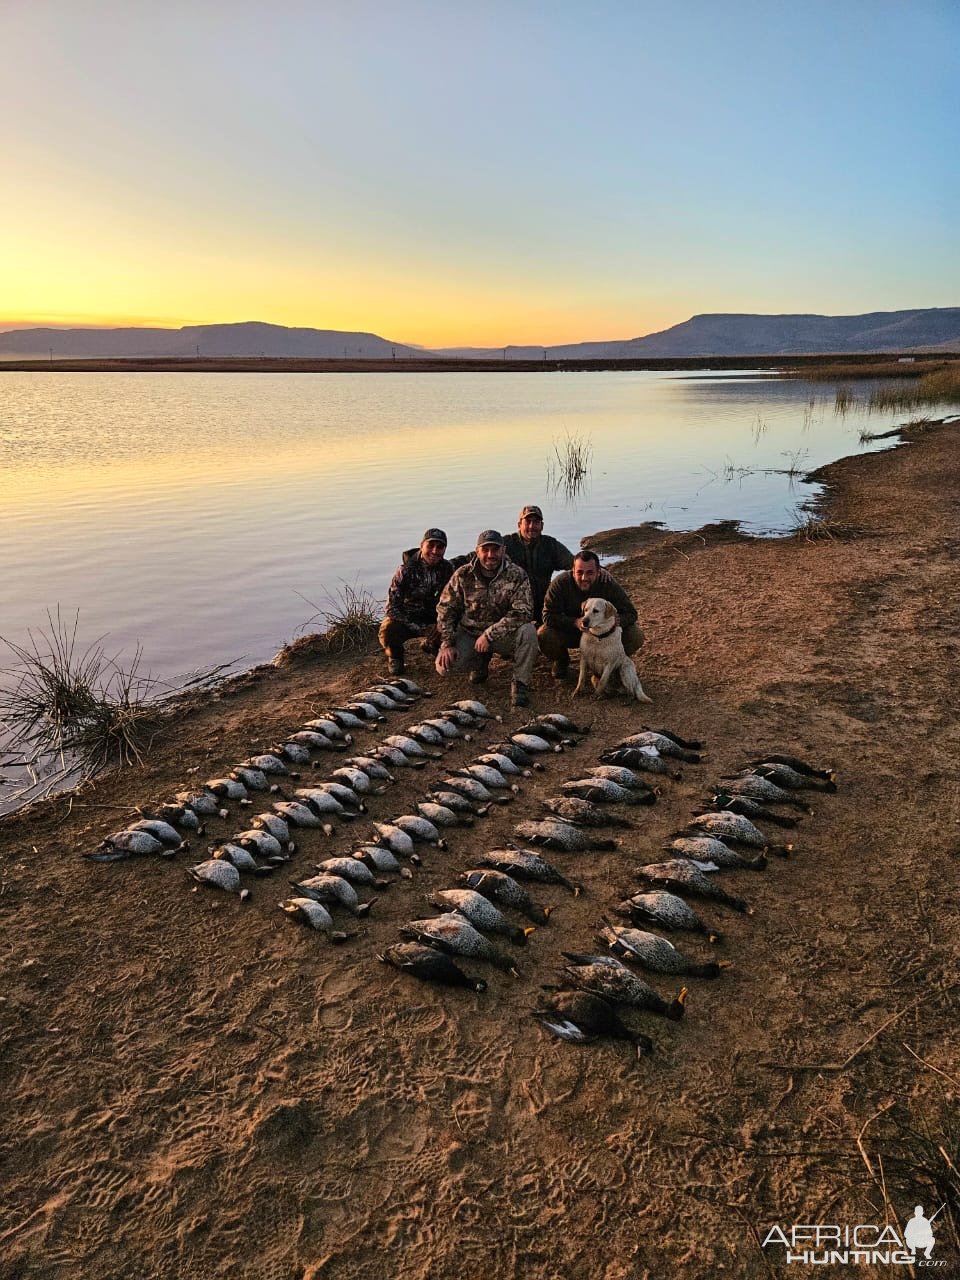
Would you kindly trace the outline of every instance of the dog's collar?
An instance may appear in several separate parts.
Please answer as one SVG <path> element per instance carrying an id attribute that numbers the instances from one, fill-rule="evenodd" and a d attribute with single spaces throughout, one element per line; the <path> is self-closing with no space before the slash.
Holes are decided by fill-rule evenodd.
<path id="1" fill-rule="evenodd" d="M 605 638 L 612 634 L 617 628 L 618 624 L 615 620 L 611 627 L 607 632 L 601 633 L 596 632 L 591 628 L 587 628 L 589 633 L 596 638 Z"/>

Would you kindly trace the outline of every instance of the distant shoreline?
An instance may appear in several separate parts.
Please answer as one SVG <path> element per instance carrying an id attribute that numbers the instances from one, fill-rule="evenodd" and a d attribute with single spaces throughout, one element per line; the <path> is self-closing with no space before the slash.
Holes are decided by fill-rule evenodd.
<path id="1" fill-rule="evenodd" d="M 863 365 L 900 359 L 925 359 L 910 353 L 884 352 L 870 353 L 751 355 L 624 359 L 564 359 L 518 360 L 435 358 L 362 359 L 269 357 L 60 359 L 0 360 L 0 372 L 102 372 L 281 373 L 374 373 L 553 372 L 771 369 L 828 364 Z M 960 359 L 960 355 L 938 353 L 937 360 Z"/>

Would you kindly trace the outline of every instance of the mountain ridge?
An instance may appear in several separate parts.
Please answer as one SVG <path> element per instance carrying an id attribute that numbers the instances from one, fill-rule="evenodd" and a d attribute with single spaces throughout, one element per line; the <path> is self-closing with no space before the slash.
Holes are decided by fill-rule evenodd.
<path id="1" fill-rule="evenodd" d="M 259 321 L 184 326 L 178 329 L 122 327 L 112 329 L 35 327 L 0 332 L 0 359 L 46 357 L 51 350 L 58 359 L 110 358 L 151 359 L 229 358 L 402 359 L 430 357 L 502 360 L 576 360 L 732 356 L 960 351 L 960 307 L 917 309 L 838 316 L 809 313 L 701 313 L 667 329 L 631 339 L 555 345 L 435 348 L 399 343 L 370 332 L 282 326 Z"/>

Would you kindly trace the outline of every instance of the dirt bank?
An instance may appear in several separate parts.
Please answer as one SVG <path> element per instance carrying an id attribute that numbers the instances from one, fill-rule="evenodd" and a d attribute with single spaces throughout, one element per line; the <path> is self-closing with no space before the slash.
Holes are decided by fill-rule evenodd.
<path id="1" fill-rule="evenodd" d="M 255 882 L 250 903 L 193 891 L 181 860 L 89 865 L 78 858 L 141 804 L 220 772 L 375 677 L 379 659 L 315 659 L 260 671 L 186 716 L 145 767 L 2 822 L 0 854 L 0 1078 L 6 1109 L 0 1148 L 0 1275 L 22 1277 L 371 1277 L 760 1277 L 808 1272 L 761 1242 L 773 1224 L 904 1222 L 921 1203 L 929 1215 L 952 1196 L 934 1224 L 942 1274 L 958 1274 L 958 1008 L 960 803 L 957 646 L 960 615 L 960 433 L 953 426 L 926 431 L 903 447 L 830 465 L 821 540 L 749 541 L 726 527 L 697 535 L 648 532 L 601 540 L 628 553 L 616 573 L 637 600 L 648 639 L 640 669 L 656 705 L 643 715 L 619 702 L 598 706 L 591 736 L 524 783 L 521 797 L 426 854 L 421 872 L 383 892 L 355 938 L 339 948 L 295 928 L 277 909 L 287 876 Z M 634 1015 L 657 1049 L 640 1063 L 622 1043 L 574 1047 L 549 1038 L 529 1016 L 541 984 L 556 982 L 563 951 L 593 950 L 594 928 L 718 779 L 758 752 L 780 749 L 838 769 L 839 793 L 812 797 L 791 858 L 722 877 L 754 907 L 749 917 L 702 905 L 726 939 L 712 950 L 732 963 L 716 982 L 693 978 L 684 1022 Z M 556 912 L 517 955 L 518 979 L 489 969 L 484 996 L 426 987 L 376 963 L 404 920 L 430 914 L 423 897 L 511 836 L 513 825 L 641 720 L 707 741 L 709 758 L 668 782 L 656 807 L 621 811 L 637 821 L 615 853 L 547 855 L 587 886 L 582 897 L 536 886 Z M 403 813 L 442 768 L 432 763 L 371 803 L 372 817 Z M 331 838 L 306 832 L 291 872 L 302 873 L 370 828 L 363 821 Z M 571 711 L 567 698 L 538 667 L 534 709 Z M 496 667 L 483 698 L 510 723 L 507 672 Z M 458 741 L 444 767 L 466 763 L 479 748 Z M 209 830 L 214 839 L 246 825 L 240 813 Z M 410 673 L 432 689 L 438 684 L 418 654 Z M 675 934 L 684 950 L 705 957 L 708 943 Z M 358 733 L 363 743 L 410 722 L 394 715 L 388 729 Z"/>

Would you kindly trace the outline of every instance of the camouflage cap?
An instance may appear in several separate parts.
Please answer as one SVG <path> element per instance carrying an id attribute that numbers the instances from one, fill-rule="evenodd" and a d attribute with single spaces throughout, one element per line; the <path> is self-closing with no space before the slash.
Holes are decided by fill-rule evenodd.
<path id="1" fill-rule="evenodd" d="M 518 522 L 529 516 L 535 517 L 543 521 L 543 513 L 540 507 L 534 504 L 530 504 L 523 507 L 518 518 Z"/>
<path id="2" fill-rule="evenodd" d="M 421 540 L 421 544 L 432 541 L 441 542 L 445 547 L 448 541 L 446 533 L 441 529 L 435 527 L 426 529 Z"/>
<path id="3" fill-rule="evenodd" d="M 501 534 L 495 530 L 489 529 L 481 532 L 478 536 L 476 545 L 478 549 L 485 545 L 505 546 L 505 542 Z"/>

